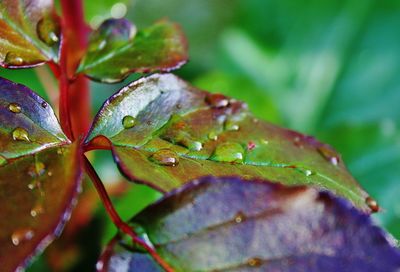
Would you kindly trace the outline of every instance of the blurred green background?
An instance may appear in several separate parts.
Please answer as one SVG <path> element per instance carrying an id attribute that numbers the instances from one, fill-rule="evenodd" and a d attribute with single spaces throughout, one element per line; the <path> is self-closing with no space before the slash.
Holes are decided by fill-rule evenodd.
<path id="1" fill-rule="evenodd" d="M 89 1 L 85 1 L 87 22 L 94 27 L 103 20 L 111 16 L 117 17 L 125 15 L 139 27 L 147 26 L 158 19 L 166 17 L 181 24 L 188 37 L 190 49 L 190 62 L 176 73 L 200 88 L 215 92 L 221 92 L 247 102 L 252 110 L 258 117 L 289 128 L 313 135 L 336 148 L 343 156 L 344 160 L 351 172 L 383 208 L 383 212 L 374 215 L 374 219 L 396 237 L 400 238 L 400 37 L 400 1 L 340 0 L 319 1 L 281 0 L 169 0 Z M 146 205 L 158 198 L 159 194 L 142 186 L 132 185 L 126 195 L 115 200 L 117 208 L 126 219 Z M 108 152 L 101 151 L 94 159 L 96 167 L 104 181 L 111 182 L 121 179 L 114 166 Z M 103 101 L 123 85 L 138 77 L 134 75 L 122 84 L 108 85 L 93 83 L 93 114 L 100 107 Z M 1 69 L 1 75 L 23 83 L 40 93 L 43 89 L 34 72 L 27 70 L 12 72 Z M 100 207 L 97 220 L 101 223 L 91 227 L 101 228 L 99 242 L 93 242 L 97 253 L 100 249 L 99 244 L 104 244 L 116 231 Z M 32 271 L 46 269 L 45 261 L 41 260 L 33 265 Z M 93 265 L 94 257 L 87 259 L 87 265 Z"/>

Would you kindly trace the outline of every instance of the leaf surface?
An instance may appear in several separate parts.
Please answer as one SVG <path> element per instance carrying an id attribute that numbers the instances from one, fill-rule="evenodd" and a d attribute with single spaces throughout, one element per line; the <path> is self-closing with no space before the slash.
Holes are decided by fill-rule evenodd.
<path id="1" fill-rule="evenodd" d="M 64 224 L 68 219 L 80 185 L 81 177 L 79 143 L 71 144 L 62 131 L 51 107 L 40 97 L 26 87 L 4 79 L 0 78 L 0 219 L 0 257 L 1 269 L 5 271 L 12 271 L 25 267 L 31 258 L 44 249 L 62 230 Z"/>
<path id="2" fill-rule="evenodd" d="M 247 178 L 262 178 L 290 185 L 308 184 L 330 190 L 351 200 L 355 205 L 364 210 L 369 210 L 366 203 L 367 195 L 347 171 L 339 155 L 329 146 L 321 143 L 312 137 L 281 128 L 253 117 L 248 111 L 245 104 L 217 94 L 210 94 L 195 88 L 171 74 L 151 76 L 132 83 L 118 92 L 107 101 L 96 117 L 86 142 L 96 142 L 100 136 L 106 136 L 111 142 L 115 159 L 123 173 L 132 180 L 146 183 L 162 191 L 167 192 L 180 186 L 190 180 L 207 175 L 238 175 Z"/>
<path id="3" fill-rule="evenodd" d="M 93 32 L 91 36 L 88 50 L 77 72 L 84 73 L 94 80 L 111 83 L 121 81 L 130 74 L 135 72 L 140 73 L 147 73 L 157 71 L 169 71 L 178 68 L 187 61 L 187 48 L 185 38 L 178 25 L 167 21 L 161 21 L 145 29 L 137 31 L 135 26 L 125 19 L 110 19 L 103 22 L 97 30 Z"/>
<path id="4" fill-rule="evenodd" d="M 53 1 L 49 0 L 42 1 L 40 0 L 23 0 L 19 1 L 9 0 L 0 1 L 0 65 L 8 68 L 31 67 L 50 60 L 57 61 L 58 57 L 58 47 L 60 38 L 60 29 L 58 19 L 55 14 L 53 7 Z"/>
<path id="5" fill-rule="evenodd" d="M 369 216 L 352 207 L 349 202 L 335 197 L 328 193 L 305 187 L 288 187 L 278 184 L 256 180 L 245 180 L 227 177 L 221 178 L 206 177 L 188 184 L 182 188 L 172 192 L 155 204 L 150 206 L 132 219 L 131 223 L 140 234 L 142 238 L 150 243 L 163 258 L 178 271 L 383 271 L 397 271 L 400 266 L 400 252 L 384 232 L 372 224 Z M 146 254 L 137 250 L 128 251 L 131 246 L 127 240 L 120 240 L 119 246 L 115 247 L 108 262 L 108 271 L 146 271 L 161 271 L 156 263 Z"/>

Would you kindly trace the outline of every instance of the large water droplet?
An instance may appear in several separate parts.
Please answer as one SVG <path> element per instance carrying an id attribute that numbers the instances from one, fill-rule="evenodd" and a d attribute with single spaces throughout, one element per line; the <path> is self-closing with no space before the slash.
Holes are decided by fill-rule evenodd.
<path id="1" fill-rule="evenodd" d="M 183 139 L 179 140 L 179 143 L 188 148 L 189 150 L 194 151 L 200 151 L 203 147 L 202 143 L 198 141 L 192 140 L 188 138 L 181 138 Z"/>
<path id="2" fill-rule="evenodd" d="M 8 52 L 5 57 L 5 58 L 4 62 L 9 65 L 16 65 L 14 66 L 22 65 L 24 62 L 24 60 L 16 54 L 12 52 Z"/>
<path id="3" fill-rule="evenodd" d="M 13 130 L 12 135 L 13 140 L 20 141 L 24 141 L 28 142 L 30 141 L 29 137 L 29 133 L 23 128 L 17 127 L 17 128 Z"/>
<path id="4" fill-rule="evenodd" d="M 0 156 L 0 166 L 2 166 L 6 164 L 7 163 L 7 159 L 1 155 Z"/>
<path id="5" fill-rule="evenodd" d="M 160 149 L 153 154 L 151 155 L 150 160 L 160 165 L 167 166 L 175 166 L 179 164 L 179 157 L 177 153 L 169 149 Z"/>
<path id="6" fill-rule="evenodd" d="M 45 43 L 50 46 L 51 46 L 59 42 L 59 38 L 57 34 L 59 31 L 58 27 L 51 18 L 43 18 L 38 22 L 37 27 L 37 34 L 40 39 Z"/>
<path id="7" fill-rule="evenodd" d="M 317 148 L 317 149 L 320 154 L 327 160 L 331 163 L 336 166 L 339 162 L 339 157 L 337 153 L 331 148 L 330 147 L 325 145 L 322 145 Z"/>
<path id="8" fill-rule="evenodd" d="M 21 106 L 19 104 L 15 103 L 10 103 L 8 106 L 9 111 L 15 113 L 20 113 L 21 111 Z"/>
<path id="9" fill-rule="evenodd" d="M 243 162 L 244 156 L 244 150 L 242 146 L 238 143 L 232 142 L 224 142 L 226 143 L 219 144 L 216 148 L 211 158 L 213 160 L 223 162 L 234 162 L 239 163 Z"/>
<path id="10" fill-rule="evenodd" d="M 212 107 L 216 108 L 220 108 L 228 106 L 229 102 L 228 98 L 225 96 L 221 94 L 210 94 L 206 96 L 206 103 L 207 103 Z"/>
<path id="11" fill-rule="evenodd" d="M 126 115 L 122 120 L 123 127 L 126 129 L 129 129 L 135 126 L 136 120 L 133 116 L 130 115 Z"/>
<path id="12" fill-rule="evenodd" d="M 381 209 L 380 208 L 376 200 L 375 200 L 371 197 L 367 197 L 365 201 L 367 205 L 371 210 L 373 212 L 377 212 Z"/>
<path id="13" fill-rule="evenodd" d="M 247 262 L 248 265 L 252 267 L 258 267 L 262 265 L 262 260 L 260 258 L 254 257 L 256 258 L 250 258 Z"/>
<path id="14" fill-rule="evenodd" d="M 22 242 L 30 240 L 34 237 L 34 232 L 32 229 L 28 228 L 22 228 L 13 232 L 11 236 L 12 243 L 16 246 L 20 244 Z"/>

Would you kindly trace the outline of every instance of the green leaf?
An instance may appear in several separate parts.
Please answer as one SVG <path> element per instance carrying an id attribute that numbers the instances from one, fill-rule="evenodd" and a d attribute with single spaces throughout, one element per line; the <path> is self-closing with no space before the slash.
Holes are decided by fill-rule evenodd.
<path id="1" fill-rule="evenodd" d="M 79 67 L 78 72 L 84 73 L 91 78 L 95 80 L 110 83 L 121 81 L 132 73 L 146 73 L 156 71 L 169 71 L 178 68 L 187 61 L 187 47 L 185 38 L 178 25 L 167 21 L 161 21 L 146 29 L 140 30 L 136 33 L 136 27 L 125 19 L 110 19 L 103 22 L 101 26 L 91 34 L 88 50 Z"/>
<path id="2" fill-rule="evenodd" d="M 9 68 L 19 68 L 36 66 L 47 61 L 58 61 L 58 49 L 60 37 L 60 29 L 58 19 L 54 11 L 52 1 L 47 1 L 33 0 L 29 1 L 25 0 L 17 1 L 8 0 L 0 2 L 0 65 Z"/>
<path id="3" fill-rule="evenodd" d="M 229 175 L 237 175 L 248 178 L 262 178 L 290 185 L 308 184 L 327 189 L 347 198 L 363 210 L 369 210 L 367 202 L 371 204 L 371 200 L 347 171 L 340 156 L 330 146 L 320 143 L 314 138 L 261 121 L 253 117 L 248 111 L 245 104 L 217 94 L 210 94 L 195 88 L 171 74 L 157 74 L 132 83 L 118 92 L 107 101 L 97 115 L 85 143 L 100 144 L 104 136 L 110 140 L 115 159 L 123 173 L 131 180 L 142 182 L 162 191 L 167 192 L 193 179 L 208 175 L 224 176 Z M 372 210 L 377 210 L 376 205 L 369 205 Z"/>
<path id="4" fill-rule="evenodd" d="M 159 255 L 177 271 L 335 271 L 396 271 L 400 266 L 400 253 L 386 233 L 372 224 L 369 216 L 357 210 L 342 199 L 335 198 L 331 194 L 304 187 L 289 187 L 258 180 L 245 180 L 229 177 L 221 178 L 207 177 L 187 184 L 186 186 L 170 193 L 158 202 L 148 207 L 129 222 L 144 241 L 154 248 Z M 110 254 L 111 258 L 102 260 L 108 271 L 162 271 L 154 260 L 139 248 L 132 247 L 130 240 L 120 239 Z"/>
<path id="5" fill-rule="evenodd" d="M 0 218 L 0 260 L 2 271 L 13 271 L 25 267 L 28 261 L 36 254 L 42 251 L 62 230 L 64 224 L 68 219 L 80 185 L 81 177 L 79 143 L 71 144 L 62 131 L 51 107 L 40 97 L 24 86 L 0 78 L 0 203 L 1 207 Z"/>

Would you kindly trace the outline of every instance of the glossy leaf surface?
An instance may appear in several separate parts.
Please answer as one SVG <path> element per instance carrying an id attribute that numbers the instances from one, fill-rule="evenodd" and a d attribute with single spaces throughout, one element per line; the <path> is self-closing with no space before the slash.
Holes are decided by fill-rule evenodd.
<path id="1" fill-rule="evenodd" d="M 145 29 L 137 31 L 135 26 L 125 19 L 108 19 L 97 30 L 92 33 L 88 50 L 78 70 L 95 80 L 109 83 L 121 81 L 131 73 L 137 72 L 141 73 L 157 71 L 169 71 L 178 68 L 186 62 L 187 58 L 187 50 L 186 41 L 184 35 L 176 24 L 166 21 L 161 21 Z"/>
<path id="2" fill-rule="evenodd" d="M 30 258 L 44 249 L 61 231 L 64 224 L 68 219 L 80 184 L 81 177 L 79 148 L 77 143 L 71 145 L 69 140 L 65 137 L 51 108 L 43 99 L 24 86 L 0 78 L 0 222 L 0 262 L 2 271 L 13 271 L 26 265 Z"/>
<path id="3" fill-rule="evenodd" d="M 64 134 L 50 105 L 42 98 L 23 85 L 17 84 L 0 77 L 0 158 L 3 160 L 16 158 L 25 155 L 34 153 L 51 146 L 61 145 L 70 142 Z"/>
<path id="4" fill-rule="evenodd" d="M 155 204 L 145 209 L 131 221 L 144 239 L 149 241 L 160 255 L 178 271 L 386 271 L 397 271 L 400 267 L 400 252 L 382 230 L 372 224 L 370 218 L 353 207 L 346 201 L 307 187 L 287 187 L 277 184 L 229 177 L 221 178 L 206 177 L 188 184 L 183 188 L 174 191 Z M 119 241 L 125 248 L 117 247 L 108 263 L 109 271 L 149 271 L 161 271 L 156 263 L 144 252 L 126 251 L 127 241 Z"/>
<path id="5" fill-rule="evenodd" d="M 105 136 L 111 141 L 115 158 L 122 172 L 132 180 L 147 183 L 160 190 L 166 192 L 181 185 L 190 180 L 206 175 L 238 175 L 247 178 L 262 178 L 290 185 L 306 184 L 313 185 L 330 190 L 349 199 L 363 210 L 369 210 L 365 202 L 367 195 L 347 171 L 339 155 L 330 147 L 319 142 L 312 137 L 278 127 L 254 118 L 246 109 L 246 105 L 223 96 L 198 90 L 171 74 L 151 76 L 132 83 L 117 93 L 108 100 L 98 114 L 86 142 L 98 140 L 97 136 Z"/>
<path id="6" fill-rule="evenodd" d="M 42 1 L 38 0 L 22 0 L 18 1 L 10 0 L 4 0 L 0 2 L 0 65 L 4 67 L 14 68 L 23 67 L 31 67 L 50 60 L 57 61 L 58 57 L 58 46 L 60 38 L 60 29 L 58 21 L 53 9 L 53 1 L 49 0 Z"/>

